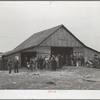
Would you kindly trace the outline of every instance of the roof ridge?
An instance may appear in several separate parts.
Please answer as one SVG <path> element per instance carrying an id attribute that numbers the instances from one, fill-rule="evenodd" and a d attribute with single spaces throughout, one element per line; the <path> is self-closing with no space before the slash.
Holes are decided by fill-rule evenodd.
<path id="1" fill-rule="evenodd" d="M 37 45 L 39 45 L 44 42 L 47 38 L 56 32 L 60 27 L 64 26 L 62 23 L 61 25 L 57 25 L 59 26 L 53 33 L 49 34 L 50 35 L 46 37 L 42 42 Z"/>

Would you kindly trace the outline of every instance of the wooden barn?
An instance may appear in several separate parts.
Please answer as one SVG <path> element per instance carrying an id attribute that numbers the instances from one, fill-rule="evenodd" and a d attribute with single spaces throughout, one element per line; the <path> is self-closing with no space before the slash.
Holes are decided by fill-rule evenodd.
<path id="1" fill-rule="evenodd" d="M 24 66 L 25 58 L 27 57 L 29 60 L 31 57 L 40 56 L 40 54 L 43 58 L 46 54 L 47 56 L 60 54 L 62 55 L 65 56 L 67 55 L 68 56 L 72 55 L 72 54 L 77 56 L 77 57 L 81 55 L 82 55 L 86 58 L 89 59 L 93 57 L 94 57 L 95 54 L 99 56 L 100 56 L 100 52 L 97 51 L 93 49 L 88 47 L 77 38 L 63 25 L 60 25 L 55 27 L 39 32 L 34 34 L 11 51 L 7 52 L 3 54 L 3 58 L 8 59 L 10 57 L 14 58 L 15 56 L 19 57 L 20 61 L 20 65 L 23 66 Z"/>

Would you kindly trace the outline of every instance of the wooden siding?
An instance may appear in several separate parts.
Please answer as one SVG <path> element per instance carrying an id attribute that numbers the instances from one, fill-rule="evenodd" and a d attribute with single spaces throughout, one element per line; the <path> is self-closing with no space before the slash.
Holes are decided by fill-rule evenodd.
<path id="1" fill-rule="evenodd" d="M 84 47 L 74 47 L 73 49 L 73 53 L 78 52 L 83 52 L 84 55 Z"/>
<path id="2" fill-rule="evenodd" d="M 70 34 L 68 32 L 65 28 L 62 27 L 59 29 L 53 34 L 43 42 L 39 45 L 44 46 L 51 46 L 64 47 L 82 47 L 82 44 L 78 41 Z"/>
<path id="3" fill-rule="evenodd" d="M 89 58 L 88 59 L 88 60 L 93 58 L 95 54 L 99 56 L 100 58 L 100 53 L 98 53 L 88 48 L 85 48 L 85 57 Z"/>
<path id="4" fill-rule="evenodd" d="M 44 47 L 38 46 L 40 47 L 37 47 L 25 50 L 22 52 L 37 52 L 37 56 L 41 56 L 44 57 L 46 55 L 50 56 L 51 52 L 51 48 L 49 47 Z"/>

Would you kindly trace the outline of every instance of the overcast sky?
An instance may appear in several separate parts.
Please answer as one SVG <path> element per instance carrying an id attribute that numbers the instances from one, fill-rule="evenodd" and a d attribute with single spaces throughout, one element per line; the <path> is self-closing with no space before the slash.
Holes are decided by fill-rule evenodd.
<path id="1" fill-rule="evenodd" d="M 97 50 L 100 51 L 100 8 L 100 1 L 74 1 L 52 2 L 47 1 L 49 2 L 40 1 L 42 2 L 30 1 L 12 1 L 0 1 L 0 52 L 5 52 L 13 49 L 26 39 L 32 35 L 33 33 L 41 31 L 58 25 L 63 24 L 68 29 L 78 38 L 85 44 L 88 46 Z"/>

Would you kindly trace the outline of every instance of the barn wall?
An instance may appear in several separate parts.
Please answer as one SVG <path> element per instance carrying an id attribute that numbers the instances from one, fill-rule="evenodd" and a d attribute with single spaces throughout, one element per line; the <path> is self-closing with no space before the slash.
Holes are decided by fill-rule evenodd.
<path id="1" fill-rule="evenodd" d="M 80 55 L 82 54 L 87 60 L 93 59 L 93 58 L 95 54 L 99 56 L 100 58 L 100 54 L 97 52 L 85 47 L 74 47 L 73 49 L 73 53 Z"/>
<path id="2" fill-rule="evenodd" d="M 89 58 L 88 59 L 88 60 L 93 58 L 95 54 L 99 56 L 100 58 L 100 54 L 88 48 L 85 48 L 85 57 Z"/>
<path id="3" fill-rule="evenodd" d="M 44 57 L 46 55 L 50 56 L 51 52 L 51 48 L 49 47 L 41 46 L 37 46 L 39 47 L 36 47 L 22 51 L 25 52 L 37 52 L 37 56 L 41 56 Z"/>
<path id="4" fill-rule="evenodd" d="M 82 47 L 82 44 L 78 41 L 70 34 L 69 34 L 67 30 L 66 31 L 64 27 L 62 27 L 58 30 L 48 38 L 43 42 L 39 45 L 44 46 L 52 46 L 65 47 Z"/>
<path id="5" fill-rule="evenodd" d="M 82 55 L 84 56 L 85 52 L 84 54 L 84 47 L 74 47 L 73 50 L 73 54 L 74 54 L 78 57 Z"/>

